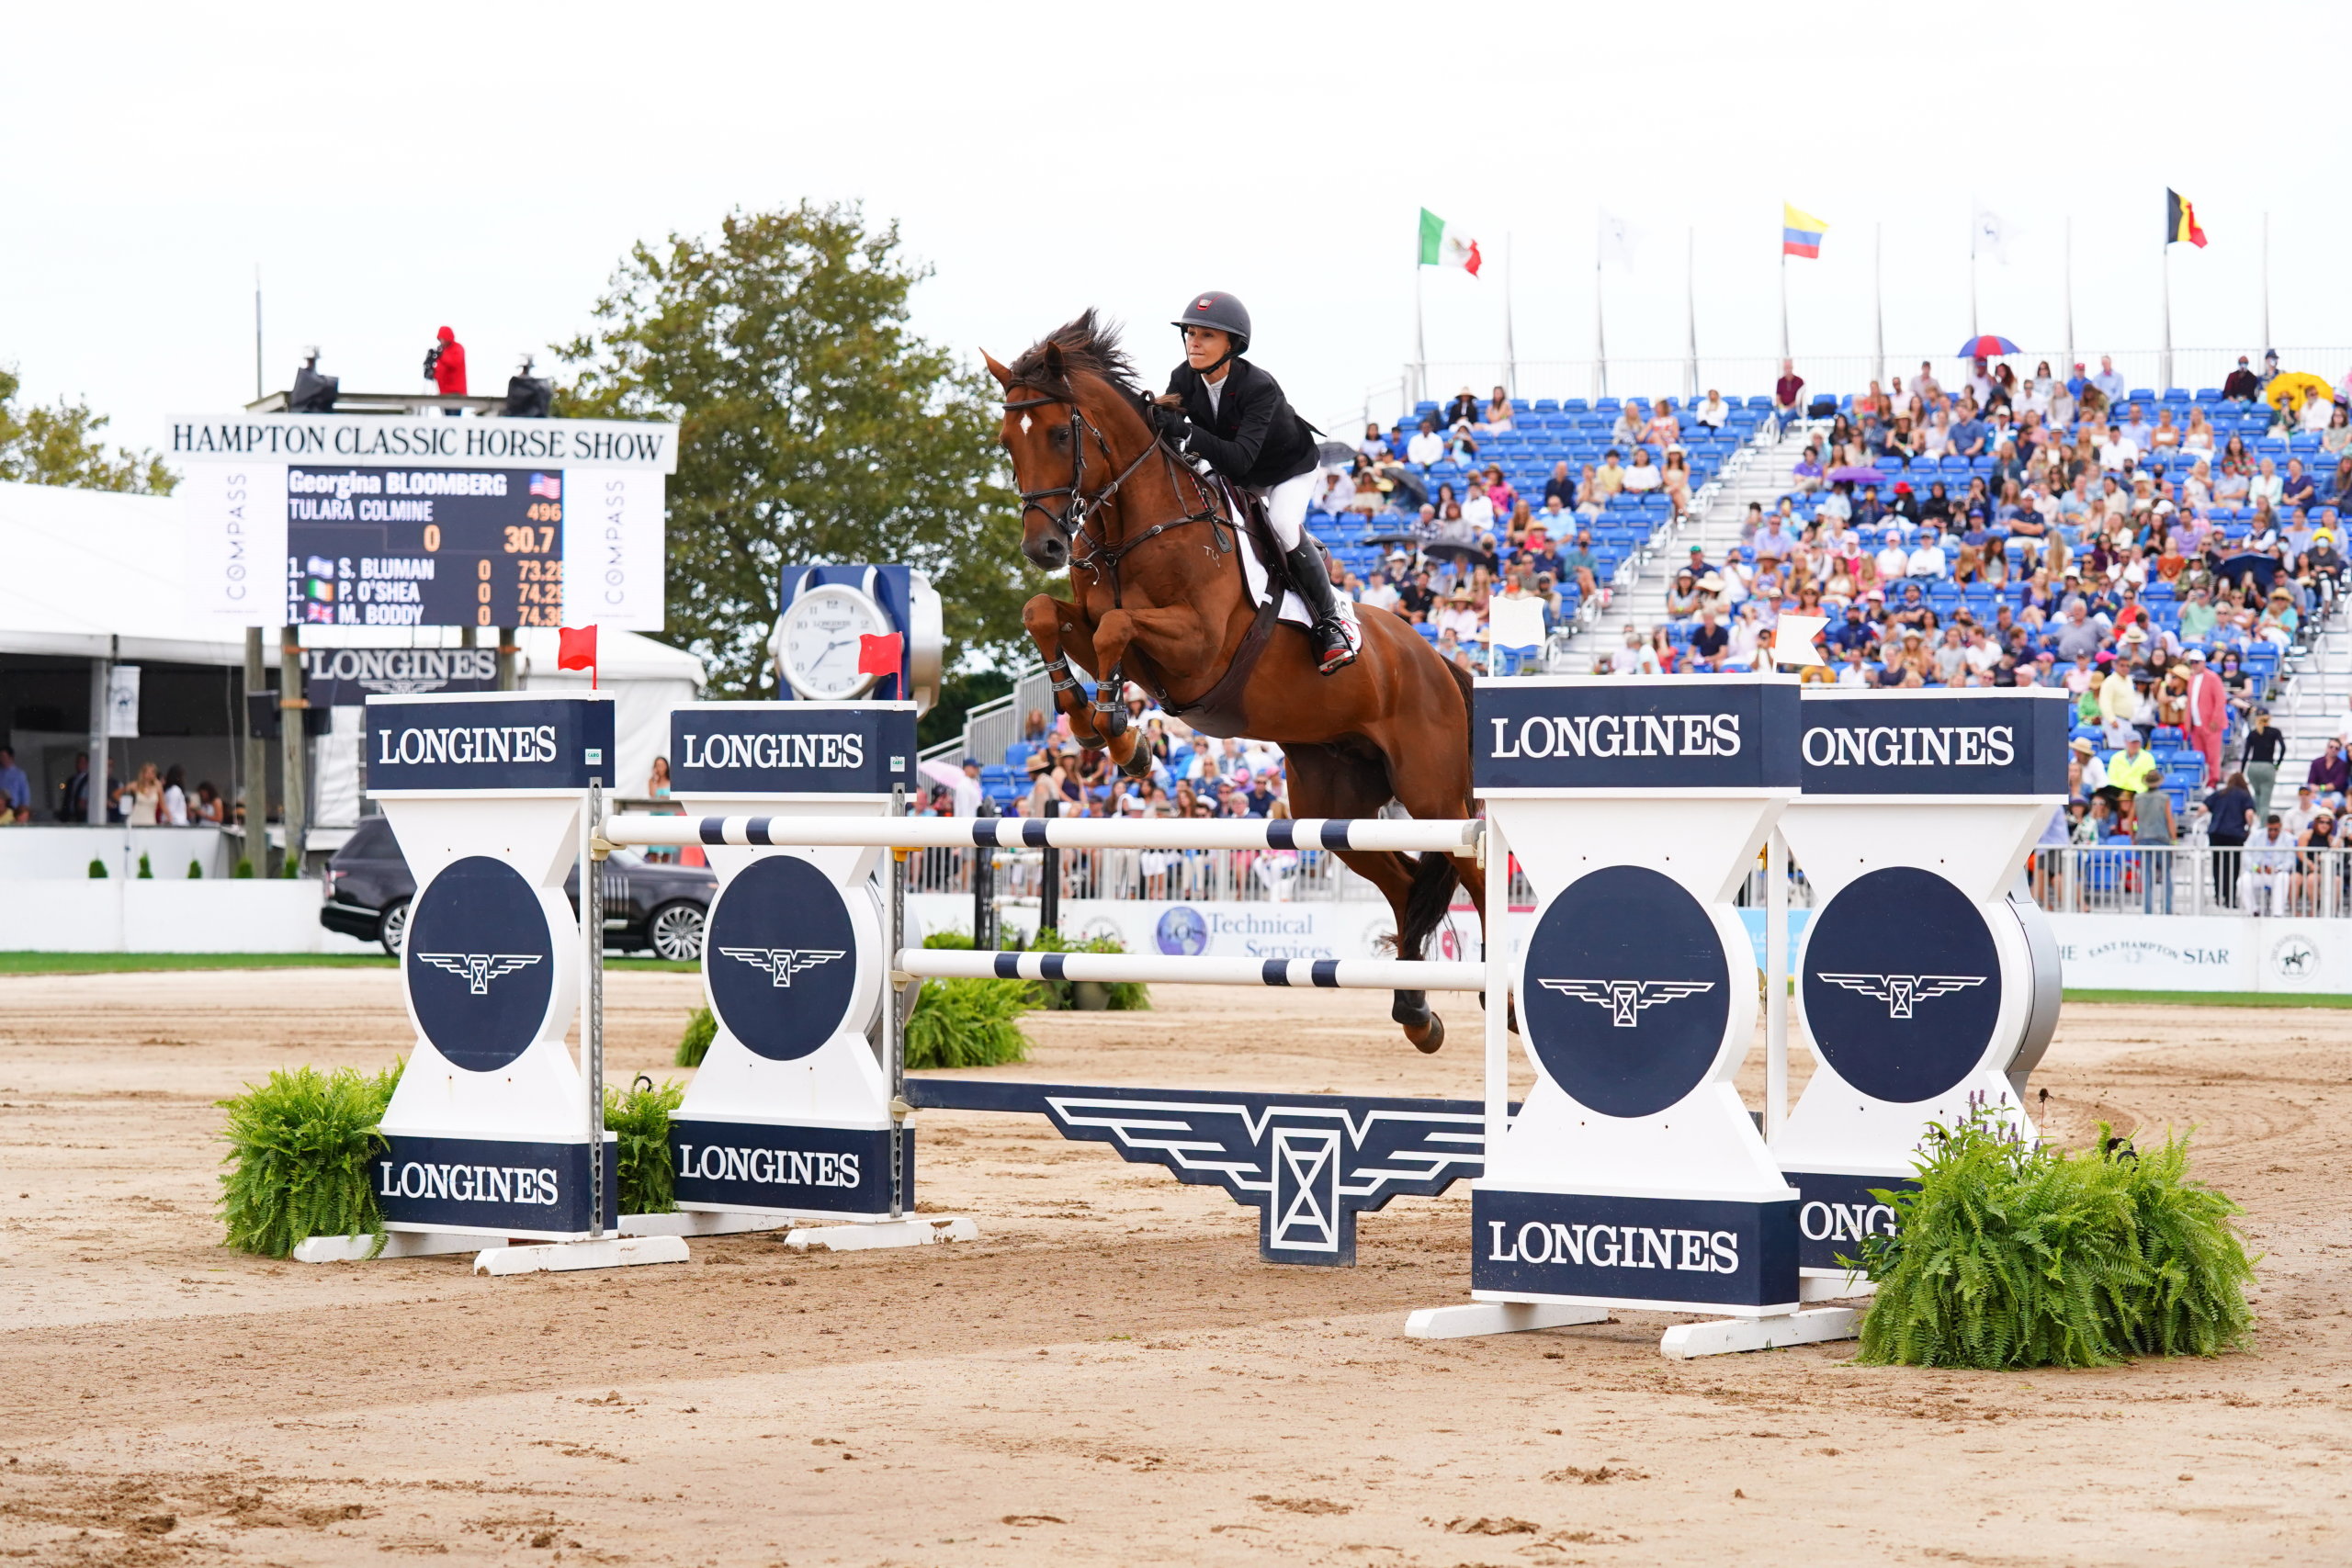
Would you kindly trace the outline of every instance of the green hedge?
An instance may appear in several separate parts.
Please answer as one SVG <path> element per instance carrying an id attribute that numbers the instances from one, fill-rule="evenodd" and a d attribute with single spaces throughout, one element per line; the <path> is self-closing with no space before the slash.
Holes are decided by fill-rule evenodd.
<path id="1" fill-rule="evenodd" d="M 1895 1233 L 1866 1238 L 1860 1265 L 1878 1288 L 1861 1325 L 1859 1359 L 1866 1363 L 1986 1368 L 2109 1365 L 2134 1355 L 2216 1354 L 2248 1343 L 2253 1316 L 2245 1296 L 2255 1269 L 2231 1220 L 2242 1211 L 2225 1195 L 2188 1177 L 2187 1136 L 2168 1137 L 2160 1148 L 2138 1152 L 2102 1127 L 2099 1147 L 2079 1152 L 2025 1146 L 1991 1113 L 1981 1110 L 1956 1128 L 1936 1130 L 1914 1190 L 1874 1193 L 1896 1211 Z"/>
<path id="2" fill-rule="evenodd" d="M 641 1074 L 626 1093 L 607 1083 L 605 1092 L 606 1127 L 617 1134 L 616 1158 L 619 1213 L 626 1214 L 674 1213 L 674 1162 L 669 1136 L 671 1116 L 683 1101 L 684 1086 L 672 1079 L 657 1085 Z"/>
<path id="3" fill-rule="evenodd" d="M 716 1022 L 710 1008 L 704 1007 L 692 1010 L 680 1041 L 673 1054 L 673 1065 L 684 1067 L 695 1067 L 701 1066 L 715 1037 Z"/>

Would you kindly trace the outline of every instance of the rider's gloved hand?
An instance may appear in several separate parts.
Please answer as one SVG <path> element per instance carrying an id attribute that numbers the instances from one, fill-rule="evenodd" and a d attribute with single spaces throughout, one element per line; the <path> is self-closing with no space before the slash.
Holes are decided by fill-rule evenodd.
<path id="1" fill-rule="evenodd" d="M 1154 403 L 1150 409 L 1150 418 L 1156 435 L 1179 451 L 1182 451 L 1192 433 L 1192 426 L 1182 411 Z"/>

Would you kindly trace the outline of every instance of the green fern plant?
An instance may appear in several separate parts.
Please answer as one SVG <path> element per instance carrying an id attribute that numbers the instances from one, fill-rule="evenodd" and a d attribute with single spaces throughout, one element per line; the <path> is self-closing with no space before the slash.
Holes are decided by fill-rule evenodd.
<path id="1" fill-rule="evenodd" d="M 86 874 L 89 879 L 107 879 L 109 874 L 104 861 L 99 858 L 94 857 L 89 861 Z"/>
<path id="2" fill-rule="evenodd" d="M 378 1129 L 403 1066 L 399 1061 L 384 1072 L 370 1075 L 348 1066 L 323 1074 L 311 1067 L 273 1072 L 266 1082 L 217 1103 L 228 1112 L 222 1135 L 231 1147 L 222 1163 L 220 1205 L 227 1246 L 273 1258 L 288 1258 L 297 1244 L 312 1235 L 373 1235 L 379 1253 L 385 1235 L 371 1181 L 371 1161 L 385 1145 Z"/>
<path id="3" fill-rule="evenodd" d="M 203 869 L 200 860 L 192 858 L 188 865 L 187 874 L 187 880 L 201 880 L 203 876 Z"/>
<path id="4" fill-rule="evenodd" d="M 141 880 L 153 880 L 153 874 L 150 856 L 142 852 L 138 860 L 135 879 Z"/>
<path id="5" fill-rule="evenodd" d="M 2218 1353 L 2246 1343 L 2253 1320 L 2244 1296 L 2254 1269 L 2230 1220 L 2240 1212 L 2225 1196 L 2187 1177 L 2188 1138 L 2169 1136 L 2161 1149 L 2143 1156 L 2103 1132 L 2099 1147 L 2076 1153 L 2027 1145 L 1988 1108 L 1980 1107 L 1957 1126 L 1935 1130 L 1913 1190 L 1872 1193 L 1895 1211 L 1894 1234 L 1865 1238 L 1859 1265 L 1879 1288 L 1861 1324 L 1859 1359 L 1864 1363 L 1986 1368 L 2108 1365 L 2134 1354 Z"/>
<path id="6" fill-rule="evenodd" d="M 1082 953 L 1125 953 L 1125 944 L 1112 936 L 1099 936 L 1073 942 L 1054 928 L 1040 928 L 1031 938 L 1027 947 L 1032 951 Z M 1148 985 L 1139 982 L 1117 981 L 1106 983 L 1109 1010 L 1146 1010 L 1151 1007 Z M 1037 981 L 1041 996 L 1040 1005 L 1051 1010 L 1068 1010 L 1075 1005 L 1075 982 Z"/>
<path id="7" fill-rule="evenodd" d="M 697 1067 L 702 1064 L 716 1035 L 716 1020 L 710 1009 L 704 1007 L 692 1010 L 673 1055 L 673 1065 L 683 1067 Z"/>
<path id="8" fill-rule="evenodd" d="M 970 977 L 925 981 L 921 987 L 906 1025 L 905 1064 L 910 1069 L 987 1066 L 1025 1059 L 1027 1043 L 1017 1020 L 1038 1005 L 1033 987 L 1023 981 Z"/>
<path id="9" fill-rule="evenodd" d="M 674 1212 L 674 1162 L 670 1138 L 671 1117 L 683 1101 L 684 1086 L 673 1079 L 657 1085 L 641 1074 L 626 1093 L 608 1083 L 605 1089 L 605 1127 L 617 1134 L 616 1155 L 618 1213 L 625 1214 L 662 1213 Z"/>

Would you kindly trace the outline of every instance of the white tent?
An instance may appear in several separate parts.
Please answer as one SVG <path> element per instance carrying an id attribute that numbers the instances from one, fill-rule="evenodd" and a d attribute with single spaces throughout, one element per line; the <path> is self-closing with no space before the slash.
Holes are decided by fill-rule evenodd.
<path id="1" fill-rule="evenodd" d="M 178 508 L 170 499 L 0 482 L 0 653 L 240 667 L 245 656 L 243 627 L 189 611 L 185 595 L 183 530 Z M 641 793 L 653 758 L 667 750 L 669 709 L 696 699 L 706 676 L 697 657 L 634 633 L 605 627 L 600 630 L 599 685 L 616 699 L 616 789 L 625 795 Z M 457 630 L 304 626 L 299 635 L 305 647 L 455 647 Z M 582 689 L 588 672 L 556 670 L 556 631 L 527 627 L 519 634 L 518 682 L 527 690 Z M 351 757 L 321 755 L 317 819 L 322 827 L 347 821 L 356 812 L 356 722 L 350 728 Z M 277 658 L 273 637 L 266 657 Z"/>

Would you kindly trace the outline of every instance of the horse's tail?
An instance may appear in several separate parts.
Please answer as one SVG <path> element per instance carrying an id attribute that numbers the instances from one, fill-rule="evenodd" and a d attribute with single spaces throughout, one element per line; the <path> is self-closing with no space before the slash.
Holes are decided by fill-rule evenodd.
<path id="1" fill-rule="evenodd" d="M 1438 852 L 1420 854 L 1415 866 L 1398 938 L 1397 953 L 1400 958 L 1418 959 L 1424 955 L 1426 942 L 1446 919 L 1460 878 L 1456 857 Z M 1465 750 L 1470 743 L 1474 685 L 1472 676 L 1453 661 L 1440 660 L 1460 688 L 1464 705 Z M 1469 801 L 1463 802 L 1464 810 L 1471 809 Z"/>

